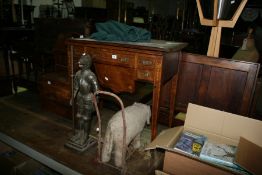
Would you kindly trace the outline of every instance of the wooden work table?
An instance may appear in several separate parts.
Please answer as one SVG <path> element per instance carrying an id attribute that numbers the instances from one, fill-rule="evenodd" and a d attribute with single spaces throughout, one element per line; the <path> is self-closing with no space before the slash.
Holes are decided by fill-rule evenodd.
<path id="1" fill-rule="evenodd" d="M 163 87 L 167 82 L 172 84 L 174 76 L 177 72 L 178 68 L 179 57 L 181 56 L 181 50 L 187 45 L 186 43 L 170 42 L 157 40 L 153 40 L 149 42 L 118 42 L 98 41 L 90 39 L 80 39 L 71 39 L 67 41 L 68 47 L 68 77 L 73 77 L 71 76 L 78 68 L 77 62 L 83 53 L 89 53 L 93 59 L 95 70 L 97 76 L 101 87 L 110 88 L 114 93 L 127 92 L 131 93 L 135 92 L 136 81 L 145 81 L 153 84 L 152 112 L 151 129 L 151 138 L 154 139 L 157 135 L 157 125 L 160 106 L 160 100 Z M 174 98 L 169 99 L 169 115 L 173 115 Z M 173 88 L 170 88 L 170 93 L 173 94 L 175 93 Z"/>

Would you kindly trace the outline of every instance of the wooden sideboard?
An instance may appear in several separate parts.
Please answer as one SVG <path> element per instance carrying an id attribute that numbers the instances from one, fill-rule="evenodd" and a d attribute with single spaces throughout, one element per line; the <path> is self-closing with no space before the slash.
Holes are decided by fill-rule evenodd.
<path id="1" fill-rule="evenodd" d="M 176 86 L 175 105 L 175 110 L 181 112 L 186 112 L 188 103 L 192 103 L 240 115 L 252 117 L 252 106 L 254 94 L 256 86 L 257 78 L 260 67 L 258 63 L 247 62 L 228 59 L 217 58 L 205 56 L 206 55 L 191 54 L 183 52 L 179 66 L 178 78 Z M 170 122 L 174 121 L 171 118 Z"/>
<path id="2" fill-rule="evenodd" d="M 160 105 L 160 100 L 164 85 L 168 83 L 172 84 L 174 76 L 177 72 L 178 68 L 179 58 L 181 54 L 181 50 L 188 44 L 184 43 L 170 42 L 155 40 L 150 41 L 152 42 L 131 43 L 125 42 L 113 42 L 97 41 L 89 39 L 71 39 L 67 41 L 68 47 L 68 77 L 72 77 L 73 73 L 78 69 L 77 63 L 82 53 L 89 53 L 93 59 L 95 71 L 101 87 L 110 88 L 114 93 L 127 92 L 131 93 L 135 92 L 136 86 L 136 81 L 145 81 L 153 84 L 152 110 L 151 127 L 151 138 L 154 139 L 157 135 L 157 124 Z M 170 115 L 172 115 L 174 100 L 173 98 L 169 102 Z M 175 93 L 172 88 L 170 90 L 171 95 Z"/>

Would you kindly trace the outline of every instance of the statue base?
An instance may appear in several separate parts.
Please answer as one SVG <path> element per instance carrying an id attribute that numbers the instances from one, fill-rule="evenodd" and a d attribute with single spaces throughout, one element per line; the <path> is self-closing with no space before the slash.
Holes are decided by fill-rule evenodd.
<path id="1" fill-rule="evenodd" d="M 79 152 L 83 152 L 87 150 L 87 149 L 91 147 L 97 143 L 97 140 L 93 138 L 89 137 L 89 138 L 84 144 L 80 144 L 75 142 L 70 139 L 68 142 L 68 143 L 65 144 L 65 146 L 71 149 L 75 150 Z"/>

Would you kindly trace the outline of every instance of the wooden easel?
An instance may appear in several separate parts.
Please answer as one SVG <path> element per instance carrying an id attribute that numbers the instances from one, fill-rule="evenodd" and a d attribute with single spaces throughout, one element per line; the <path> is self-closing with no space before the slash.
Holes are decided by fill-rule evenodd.
<path id="1" fill-rule="evenodd" d="M 214 0 L 214 5 L 213 9 L 214 9 L 213 19 L 210 19 L 204 18 L 202 8 L 200 2 L 200 0 L 197 0 L 197 5 L 200 21 L 201 25 L 210 26 L 212 26 L 208 49 L 207 56 L 217 57 L 219 56 L 220 44 L 222 27 L 224 27 L 233 28 L 241 13 L 244 7 L 247 2 L 247 0 L 242 0 L 242 1 L 234 14 L 231 20 L 223 20 L 217 19 L 218 11 L 218 0 Z"/>

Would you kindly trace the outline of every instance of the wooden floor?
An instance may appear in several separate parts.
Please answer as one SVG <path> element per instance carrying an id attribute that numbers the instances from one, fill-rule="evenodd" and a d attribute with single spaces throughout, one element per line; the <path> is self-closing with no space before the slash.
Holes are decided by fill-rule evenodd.
<path id="1" fill-rule="evenodd" d="M 81 174 L 96 175 L 114 175 L 121 174 L 119 170 L 107 165 L 102 164 L 98 162 L 97 151 L 97 145 L 94 146 L 87 151 L 81 154 L 65 147 L 64 146 L 72 132 L 71 122 L 61 117 L 42 110 L 39 105 L 38 97 L 33 94 L 25 92 L 17 95 L 18 96 L 5 97 L 0 99 L 0 132 L 7 135 L 16 140 L 39 152 Z M 154 170 L 158 164 L 155 159 L 153 160 L 147 152 L 142 150 L 134 152 L 127 162 L 127 174 L 137 175 L 154 174 Z M 161 161 L 161 159 L 157 159 L 157 162 Z M 106 113 L 110 113 L 110 111 L 105 111 Z"/>

